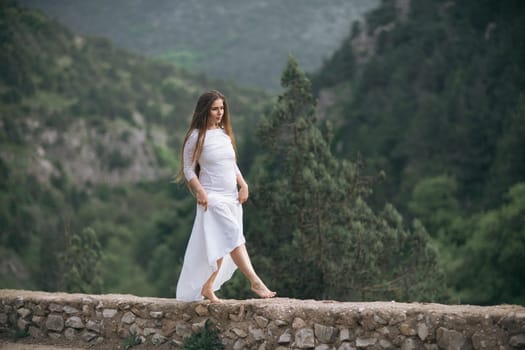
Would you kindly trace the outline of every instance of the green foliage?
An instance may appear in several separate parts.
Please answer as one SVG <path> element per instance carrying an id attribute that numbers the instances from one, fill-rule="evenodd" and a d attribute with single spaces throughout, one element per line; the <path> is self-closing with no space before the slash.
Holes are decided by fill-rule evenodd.
<path id="1" fill-rule="evenodd" d="M 407 18 L 401 18 L 395 1 L 385 0 L 379 8 L 366 16 L 368 26 L 355 25 L 352 33 L 314 78 L 317 90 L 336 99 L 332 105 L 324 108 L 324 117 L 340 127 L 335 130 L 332 148 L 342 159 L 358 152 L 366 155 L 368 172 L 384 169 L 387 175 L 385 183 L 375 189 L 369 201 L 374 208 L 380 208 L 386 200 L 393 202 L 405 217 L 418 217 L 429 231 L 438 252 L 438 259 L 454 302 L 493 304 L 514 302 L 523 304 L 523 290 L 521 274 L 515 270 L 515 262 L 522 258 L 513 248 L 521 247 L 522 232 L 517 218 L 507 215 L 509 208 L 519 208 L 518 202 L 506 198 L 505 193 L 525 180 L 525 118 L 525 100 L 523 94 L 523 83 L 525 79 L 525 46 L 515 44 L 521 42 L 525 28 L 525 7 L 523 2 L 513 1 L 468 0 L 454 3 L 429 0 L 411 1 Z M 355 39 L 366 26 L 369 30 L 366 42 L 374 53 L 366 58 Z M 379 33 L 375 29 L 387 23 L 393 27 Z M 334 72 L 345 72 L 351 64 L 353 73 L 337 76 Z"/>
<path id="2" fill-rule="evenodd" d="M 421 223 L 415 222 L 411 231 L 405 228 L 400 214 L 390 204 L 379 214 L 375 214 L 363 200 L 370 192 L 374 178 L 362 175 L 362 164 L 336 159 L 329 150 L 329 141 L 315 125 L 314 109 L 315 105 L 308 80 L 291 57 L 281 79 L 286 91 L 280 96 L 271 114 L 261 122 L 259 133 L 264 149 L 255 182 L 255 199 L 257 207 L 257 226 L 250 228 L 255 232 L 253 242 L 260 254 L 268 258 L 255 259 L 268 275 L 268 283 L 282 295 L 304 298 L 331 298 L 345 300 L 394 299 L 403 300 L 443 298 L 443 291 L 439 282 L 441 275 L 436 264 L 436 254 L 430 245 L 429 238 Z"/>
<path id="3" fill-rule="evenodd" d="M 501 207 L 487 212 L 474 215 L 464 227 L 470 234 L 468 239 L 464 245 L 460 246 L 458 255 L 450 273 L 451 284 L 455 289 L 456 297 L 462 302 L 466 300 L 478 304 L 491 304 L 498 303 L 503 300 L 508 303 L 525 305 L 525 282 L 523 278 L 523 262 L 525 258 L 525 183 L 519 183 L 510 188 L 506 197 L 506 202 Z M 474 280 L 478 283 L 470 283 Z"/>
<path id="4" fill-rule="evenodd" d="M 412 198 L 408 204 L 408 208 L 413 216 L 423 219 L 425 225 L 434 237 L 439 236 L 439 230 L 449 226 L 456 217 L 459 210 L 459 204 L 457 200 L 457 180 L 448 176 L 443 175 L 430 178 L 426 178 L 417 183 L 413 190 Z"/>
<path id="5" fill-rule="evenodd" d="M 125 349 L 130 349 L 134 346 L 136 345 L 140 345 L 142 342 L 142 340 L 140 336 L 136 333 L 132 331 L 122 340 L 122 345 L 124 348 Z"/>
<path id="6" fill-rule="evenodd" d="M 188 73 L 164 62 L 148 59 L 117 49 L 107 39 L 79 36 L 39 12 L 22 8 L 13 1 L 0 1 L 0 243 L 5 251 L 0 254 L 0 264 L 13 267 L 0 273 L 2 287 L 47 290 L 132 293 L 137 295 L 173 297 L 176 283 L 195 209 L 194 201 L 183 186 L 174 187 L 167 175 L 146 183 L 122 183 L 115 185 L 95 182 L 106 177 L 128 172 L 135 156 L 128 146 L 138 146 L 153 174 L 174 173 L 179 165 L 177 156 L 196 98 L 206 89 L 217 88 L 229 97 L 236 130 L 248 130 L 268 97 L 266 93 L 253 89 L 243 89 L 232 84 Z M 71 177 L 71 158 L 86 151 L 93 154 L 88 172 L 95 171 L 95 179 L 84 183 Z M 242 147 L 248 137 L 236 132 L 238 147 L 248 154 L 250 150 Z M 54 170 L 48 177 L 41 172 L 41 164 L 51 164 Z M 169 136 L 157 145 L 156 133 Z M 96 241 L 85 230 L 88 226 L 96 233 Z M 56 134 L 56 141 L 47 141 L 46 135 Z M 76 141 L 76 147 L 69 144 L 66 139 Z"/>
<path id="7" fill-rule="evenodd" d="M 225 348 L 220 339 L 218 331 L 212 328 L 209 320 L 206 320 L 204 328 L 193 334 L 189 337 L 185 339 L 184 343 L 182 346 L 181 350 L 200 350 L 204 349 L 209 350 L 220 350 Z"/>
<path id="8" fill-rule="evenodd" d="M 397 17 L 397 8 L 395 0 L 382 0 L 382 4 L 377 8 L 369 12 L 365 15 L 366 21 L 368 25 L 368 34 L 372 34 L 375 29 L 381 26 L 383 26 L 396 21 Z"/>
<path id="9" fill-rule="evenodd" d="M 345 72 L 358 52 L 349 37 L 315 77 L 317 90 L 329 88 L 341 93 L 326 117 L 342 127 L 336 131 L 333 145 L 339 156 L 346 157 L 359 152 L 366 155 L 370 170 L 384 169 L 388 176 L 384 185 L 373 198 L 377 207 L 385 200 L 393 201 L 405 214 L 413 187 L 422 179 L 448 173 L 457 181 L 457 199 L 460 206 L 471 212 L 497 206 L 504 191 L 514 183 L 524 180 L 523 161 L 522 127 L 523 103 L 523 82 L 525 78 L 525 51 L 522 45 L 516 45 L 525 29 L 525 6 L 517 1 L 494 2 L 470 0 L 452 4 L 430 0 L 410 1 L 410 10 L 406 19 L 397 18 L 395 1 L 383 1 L 382 6 L 366 16 L 369 29 L 388 23 L 396 24 L 391 30 L 382 32 L 378 37 L 368 36 L 368 45 L 374 45 L 375 53 L 367 61 L 356 66 L 352 75 L 341 74 L 339 79 L 334 79 L 334 72 Z"/>
<path id="10" fill-rule="evenodd" d="M 66 244 L 62 262 L 64 270 L 63 285 L 63 289 L 68 292 L 95 293 L 100 293 L 102 289 L 100 258 L 101 260 L 101 247 L 96 234 L 92 228 L 86 228 L 79 233 L 75 233 L 71 234 L 66 232 Z"/>

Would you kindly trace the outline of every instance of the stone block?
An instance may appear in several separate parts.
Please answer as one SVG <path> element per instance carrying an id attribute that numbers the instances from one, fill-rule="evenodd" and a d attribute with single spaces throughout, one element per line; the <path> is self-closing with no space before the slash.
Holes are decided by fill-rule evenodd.
<path id="1" fill-rule="evenodd" d="M 76 316 L 72 316 L 66 320 L 65 325 L 67 327 L 69 327 L 77 329 L 81 329 L 85 328 L 85 327 L 80 317 Z"/>
<path id="2" fill-rule="evenodd" d="M 60 315 L 52 314 L 48 316 L 45 324 L 47 329 L 52 331 L 61 332 L 64 328 L 64 320 L 62 316 Z"/>
<path id="3" fill-rule="evenodd" d="M 516 348 L 525 348 L 525 334 L 517 334 L 519 335 L 515 335 L 510 338 L 509 343 L 512 346 Z"/>
<path id="4" fill-rule="evenodd" d="M 168 337 L 175 333 L 177 325 L 178 322 L 170 320 L 168 320 L 163 323 L 161 330 L 163 336 Z"/>
<path id="5" fill-rule="evenodd" d="M 30 322 L 22 318 L 19 318 L 17 321 L 17 326 L 19 330 L 27 330 L 28 325 L 29 327 Z"/>
<path id="6" fill-rule="evenodd" d="M 311 348 L 315 346 L 315 342 L 314 331 L 310 328 L 302 328 L 296 332 L 294 346 L 302 349 L 305 348 Z"/>
<path id="7" fill-rule="evenodd" d="M 129 311 L 125 313 L 121 319 L 121 322 L 127 324 L 131 324 L 136 321 L 136 317 L 131 311 L 130 313 Z"/>
<path id="8" fill-rule="evenodd" d="M 95 332 L 100 334 L 102 330 L 100 324 L 95 322 L 92 320 L 88 320 L 86 324 L 86 328 L 87 330 Z"/>
<path id="9" fill-rule="evenodd" d="M 410 325 L 407 323 L 401 323 L 399 327 L 399 332 L 405 336 L 413 336 L 417 334 L 416 330 Z"/>
<path id="10" fill-rule="evenodd" d="M 160 334 L 156 333 L 157 334 L 154 334 L 151 340 L 153 345 L 159 345 L 165 343 L 167 340 L 168 339 Z"/>
<path id="11" fill-rule="evenodd" d="M 18 315 L 23 318 L 27 318 L 30 314 L 31 316 L 31 310 L 27 308 L 21 308 L 17 310 Z"/>
<path id="12" fill-rule="evenodd" d="M 48 307 L 51 312 L 63 312 L 63 306 L 59 304 L 55 303 L 53 303 L 49 304 L 49 307 Z"/>
<path id="13" fill-rule="evenodd" d="M 306 322 L 301 318 L 297 317 L 293 320 L 292 324 L 292 328 L 294 329 L 298 329 L 306 327 Z"/>
<path id="14" fill-rule="evenodd" d="M 250 326 L 249 329 L 249 334 L 257 341 L 263 340 L 265 337 L 265 333 L 263 329 L 257 328 Z"/>
<path id="15" fill-rule="evenodd" d="M 103 317 L 106 318 L 113 318 L 118 312 L 118 310 L 116 309 L 103 309 L 102 314 Z"/>
<path id="16" fill-rule="evenodd" d="M 159 319 L 163 317 L 163 312 L 161 311 L 151 311 L 149 314 L 151 315 L 149 316 L 155 319 Z"/>
<path id="17" fill-rule="evenodd" d="M 358 337 L 356 340 L 356 345 L 358 348 L 371 346 L 372 345 L 376 344 L 377 340 L 376 338 L 370 338 Z"/>
<path id="18" fill-rule="evenodd" d="M 356 348 L 351 345 L 352 344 L 348 342 L 344 342 L 336 349 L 339 350 L 356 350 Z"/>
<path id="19" fill-rule="evenodd" d="M 71 328 L 67 328 L 64 332 L 64 334 L 65 338 L 71 341 L 71 340 L 75 340 L 77 333 L 75 329 Z"/>
<path id="20" fill-rule="evenodd" d="M 77 308 L 67 305 L 63 307 L 63 311 L 67 314 L 75 314 L 79 313 L 79 310 Z"/>
<path id="21" fill-rule="evenodd" d="M 278 344 L 287 344 L 292 342 L 293 340 L 293 335 L 289 332 L 291 331 L 287 330 L 278 338 Z"/>
<path id="22" fill-rule="evenodd" d="M 248 333 L 244 330 L 236 327 L 230 330 L 238 337 L 242 338 L 246 338 L 248 335 Z"/>
<path id="23" fill-rule="evenodd" d="M 98 335 L 96 333 L 88 331 L 84 331 L 81 335 L 82 340 L 85 342 L 89 342 L 96 338 Z"/>
<path id="24" fill-rule="evenodd" d="M 352 339 L 352 334 L 350 330 L 351 329 L 345 328 L 343 329 L 341 329 L 339 335 L 339 339 L 341 342 L 348 341 Z"/>
<path id="25" fill-rule="evenodd" d="M 417 333 L 419 338 L 423 341 L 425 341 L 429 333 L 429 331 L 428 326 L 424 323 L 418 323 L 417 326 Z"/>
<path id="26" fill-rule="evenodd" d="M 209 315 L 209 313 L 208 309 L 205 305 L 201 304 L 198 304 L 195 309 L 195 312 L 200 316 L 205 316 Z"/>
<path id="27" fill-rule="evenodd" d="M 269 322 L 270 321 L 266 318 L 262 316 L 255 316 L 254 319 L 257 324 L 260 328 L 263 328 L 267 326 Z"/>
<path id="28" fill-rule="evenodd" d="M 333 343 L 336 338 L 338 334 L 337 332 L 338 332 L 337 328 L 316 323 L 315 325 L 314 323 L 314 332 L 317 339 L 322 343 Z"/>
<path id="29" fill-rule="evenodd" d="M 450 330 L 443 327 L 439 327 L 437 331 L 437 343 L 440 348 L 444 348 L 450 350 L 463 350 L 465 346 L 466 340 L 465 336 L 461 333 L 455 330 Z"/>
<path id="30" fill-rule="evenodd" d="M 43 332 L 38 328 L 33 326 L 30 326 L 28 330 L 28 334 L 29 333 L 31 337 L 36 338 L 41 338 L 45 336 Z"/>

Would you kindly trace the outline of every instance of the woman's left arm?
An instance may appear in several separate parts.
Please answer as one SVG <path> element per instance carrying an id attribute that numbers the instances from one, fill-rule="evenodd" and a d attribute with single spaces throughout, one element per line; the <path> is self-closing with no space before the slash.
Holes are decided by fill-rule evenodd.
<path id="1" fill-rule="evenodd" d="M 246 202 L 248 198 L 249 194 L 248 184 L 247 184 L 242 175 L 242 174 L 237 166 L 236 167 L 236 172 L 237 176 L 236 177 L 237 183 L 239 187 L 238 198 L 240 203 L 242 204 Z"/>

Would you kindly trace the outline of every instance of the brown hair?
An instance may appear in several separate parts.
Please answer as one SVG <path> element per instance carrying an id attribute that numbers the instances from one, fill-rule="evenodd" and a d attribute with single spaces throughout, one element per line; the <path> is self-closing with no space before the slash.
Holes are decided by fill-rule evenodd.
<path id="1" fill-rule="evenodd" d="M 218 99 L 223 100 L 224 109 L 224 113 L 220 123 L 219 127 L 223 129 L 230 138 L 235 150 L 235 140 L 231 125 L 228 105 L 225 96 L 217 90 L 212 90 L 202 94 L 198 100 L 192 116 L 190 126 L 185 136 L 181 149 L 180 164 L 180 168 L 176 178 L 176 182 L 181 182 L 185 179 L 183 171 L 184 161 L 184 147 L 190 135 L 194 129 L 198 131 L 198 137 L 195 151 L 192 157 L 192 162 L 199 159 L 201 154 L 208 125 L 208 120 L 212 104 Z M 199 175 L 200 166 L 197 164 L 196 174 Z"/>

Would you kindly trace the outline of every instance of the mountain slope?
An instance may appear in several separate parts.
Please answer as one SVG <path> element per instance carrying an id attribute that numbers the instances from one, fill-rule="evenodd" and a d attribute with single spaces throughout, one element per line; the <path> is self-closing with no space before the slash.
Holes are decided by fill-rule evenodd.
<path id="1" fill-rule="evenodd" d="M 525 81 L 525 46 L 521 37 L 525 30 L 525 8 L 519 1 L 506 1 L 499 3 L 488 1 L 477 2 L 411 1 L 408 16 L 402 17 L 398 6 L 401 1 L 384 1 L 380 8 L 367 15 L 367 25 L 355 26 L 352 34 L 315 77 L 317 89 L 321 91 L 321 106 L 338 127 L 334 146 L 343 156 L 363 152 L 372 167 L 386 170 L 388 177 L 384 193 L 380 194 L 381 200 L 388 199 L 403 207 L 408 201 L 415 184 L 424 177 L 445 174 L 455 177 L 458 182 L 458 194 L 463 206 L 472 210 L 493 206 L 500 202 L 500 195 L 516 182 L 524 180 L 522 156 L 525 144 L 514 137 L 520 128 L 516 119 L 522 119 Z M 332 102 L 324 103 L 323 96 L 331 96 Z"/>
<path id="2" fill-rule="evenodd" d="M 82 255 L 70 252 L 80 234 L 94 231 L 96 239 L 92 246 L 100 245 L 102 290 L 126 292 L 144 295 L 172 295 L 170 288 L 176 279 L 177 270 L 191 226 L 194 202 L 183 186 L 169 183 L 178 166 L 178 153 L 197 97 L 205 90 L 217 88 L 226 94 L 232 107 L 232 117 L 240 149 L 249 153 L 250 129 L 268 97 L 264 92 L 239 88 L 229 83 L 190 74 L 165 63 L 139 56 L 116 48 L 106 39 L 85 37 L 75 33 L 38 11 L 23 9 L 12 1 L 0 0 L 0 246 L 0 286 L 7 287 L 65 290 L 64 276 L 74 276 L 70 266 L 83 266 Z M 77 264 L 65 263 L 65 257 L 78 259 Z"/>
<path id="3" fill-rule="evenodd" d="M 21 0 L 22 4 L 39 8 L 78 31 L 107 37 L 120 46 L 132 51 L 167 58 L 194 71 L 203 72 L 210 76 L 223 78 L 248 85 L 275 89 L 279 87 L 279 77 L 289 53 L 295 54 L 306 70 L 314 70 L 335 50 L 350 28 L 351 21 L 358 18 L 367 10 L 377 5 L 378 0 L 335 0 L 327 1 L 275 0 L 253 1 L 231 0 L 218 2 L 211 0 L 185 1 L 110 1 L 69 1 Z"/>

